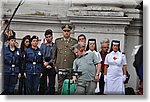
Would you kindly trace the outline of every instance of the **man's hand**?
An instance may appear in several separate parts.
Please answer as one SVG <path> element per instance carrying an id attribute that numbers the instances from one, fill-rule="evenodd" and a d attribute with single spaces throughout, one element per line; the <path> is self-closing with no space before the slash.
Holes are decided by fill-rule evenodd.
<path id="1" fill-rule="evenodd" d="M 51 69 L 52 67 L 49 65 L 46 66 L 47 69 Z"/>
<path id="2" fill-rule="evenodd" d="M 45 67 L 48 66 L 48 62 L 44 62 L 44 65 Z"/>
<path id="3" fill-rule="evenodd" d="M 96 75 L 95 78 L 95 79 L 98 83 L 99 79 L 99 75 Z"/>
<path id="4" fill-rule="evenodd" d="M 19 73 L 18 76 L 19 79 L 21 77 L 21 73 Z"/>
<path id="5" fill-rule="evenodd" d="M 24 73 L 24 77 L 26 78 L 26 73 Z"/>
<path id="6" fill-rule="evenodd" d="M 76 76 L 72 76 L 72 80 L 74 84 L 77 79 Z"/>
<path id="7" fill-rule="evenodd" d="M 40 77 L 41 78 L 43 74 L 41 72 Z"/>

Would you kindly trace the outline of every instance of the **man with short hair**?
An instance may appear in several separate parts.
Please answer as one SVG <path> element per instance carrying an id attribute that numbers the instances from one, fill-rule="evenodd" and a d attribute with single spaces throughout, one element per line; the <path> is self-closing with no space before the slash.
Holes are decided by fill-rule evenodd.
<path id="1" fill-rule="evenodd" d="M 73 49 L 73 51 L 77 57 L 74 61 L 73 66 L 74 71 L 81 71 L 82 73 L 82 75 L 80 76 L 78 76 L 78 80 L 76 76 L 75 77 L 74 75 L 72 80 L 75 82 L 77 80 L 77 85 L 75 93 L 77 95 L 91 95 L 95 94 L 96 82 L 99 81 L 99 74 L 101 69 L 100 67 L 101 65 L 99 60 L 98 59 L 98 58 L 94 52 L 92 52 L 86 53 L 82 46 L 80 45 L 82 44 L 75 44 L 72 49 Z"/>
<path id="2" fill-rule="evenodd" d="M 56 72 L 53 64 L 54 48 L 55 44 L 52 42 L 53 38 L 53 33 L 51 29 L 47 29 L 45 32 L 44 37 L 45 35 L 46 43 L 42 43 L 40 48 L 43 55 L 43 63 L 44 67 L 43 70 L 44 68 L 43 72 L 40 82 L 39 94 L 43 95 L 44 94 L 51 94 L 51 95 L 55 94 L 55 80 Z M 49 80 L 48 87 L 47 85 L 47 75 Z"/>
<path id="3" fill-rule="evenodd" d="M 72 68 L 74 59 L 75 59 L 75 56 L 71 49 L 72 46 L 77 43 L 77 40 L 74 38 L 70 37 L 72 28 L 70 25 L 63 25 L 62 27 L 63 33 L 63 37 L 57 38 L 55 41 L 55 43 L 56 47 L 55 45 L 54 56 L 54 63 L 56 67 L 58 70 L 61 69 L 68 69 Z M 58 94 L 62 93 L 61 92 L 63 82 L 65 78 L 66 77 L 62 75 L 58 75 Z"/>
<path id="4" fill-rule="evenodd" d="M 81 44 L 84 49 L 86 48 L 86 36 L 84 34 L 80 34 L 78 37 L 78 43 Z"/>
<path id="5" fill-rule="evenodd" d="M 103 95 L 104 89 L 104 83 L 105 85 L 104 78 L 104 64 L 105 58 L 108 53 L 109 45 L 107 42 L 102 42 L 101 45 L 101 49 L 100 54 L 102 59 L 101 64 L 101 75 L 99 85 L 100 90 L 100 94 Z"/>

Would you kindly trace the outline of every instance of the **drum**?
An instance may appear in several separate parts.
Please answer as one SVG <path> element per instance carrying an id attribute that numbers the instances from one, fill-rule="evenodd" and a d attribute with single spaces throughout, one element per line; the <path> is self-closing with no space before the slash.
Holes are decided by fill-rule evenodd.
<path id="1" fill-rule="evenodd" d="M 61 94 L 64 95 L 68 95 L 69 93 L 69 88 L 68 90 L 69 83 L 69 79 L 65 79 L 63 83 L 62 90 Z M 76 87 L 76 83 L 75 85 L 71 79 L 70 82 L 70 95 L 74 95 Z"/>

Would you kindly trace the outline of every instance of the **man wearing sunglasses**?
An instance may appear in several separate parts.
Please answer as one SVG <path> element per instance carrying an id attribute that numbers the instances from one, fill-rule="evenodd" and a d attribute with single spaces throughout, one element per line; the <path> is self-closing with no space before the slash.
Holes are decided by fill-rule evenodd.
<path id="1" fill-rule="evenodd" d="M 55 46 L 54 56 L 55 54 L 54 58 L 54 62 L 57 69 L 57 70 L 62 69 L 68 69 L 73 67 L 73 62 L 75 58 L 75 56 L 71 49 L 72 46 L 77 43 L 77 40 L 74 38 L 70 37 L 72 28 L 70 25 L 64 25 L 61 27 L 63 31 L 63 37 L 58 38 L 55 40 L 56 48 Z M 58 94 L 62 93 L 61 92 L 62 85 L 65 78 L 64 76 L 59 74 L 58 77 Z"/>

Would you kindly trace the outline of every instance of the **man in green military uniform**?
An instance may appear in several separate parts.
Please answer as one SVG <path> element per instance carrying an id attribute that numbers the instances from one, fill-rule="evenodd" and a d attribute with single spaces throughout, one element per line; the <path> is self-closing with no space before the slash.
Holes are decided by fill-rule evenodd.
<path id="1" fill-rule="evenodd" d="M 55 41 L 55 43 L 56 47 L 55 45 L 54 56 L 54 63 L 57 69 L 65 69 L 72 68 L 73 66 L 73 62 L 75 58 L 75 56 L 71 49 L 72 46 L 77 43 L 77 40 L 74 38 L 70 37 L 72 28 L 70 25 L 63 25 L 62 27 L 63 33 L 63 37 L 59 38 L 58 37 Z M 61 93 L 61 90 L 62 84 L 64 80 L 65 79 L 63 75 L 58 75 L 58 92 Z"/>

